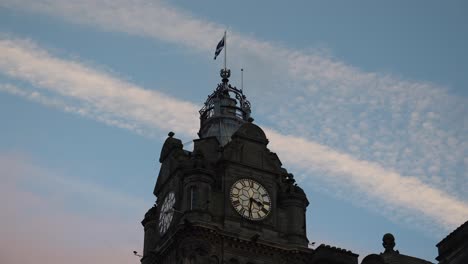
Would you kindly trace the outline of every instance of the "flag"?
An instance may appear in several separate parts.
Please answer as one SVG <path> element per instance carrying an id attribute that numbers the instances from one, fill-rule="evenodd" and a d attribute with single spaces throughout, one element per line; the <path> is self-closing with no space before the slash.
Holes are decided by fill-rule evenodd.
<path id="1" fill-rule="evenodd" d="M 225 39 L 226 35 L 223 36 L 223 37 L 217 45 L 215 53 L 214 59 L 215 61 L 217 57 L 221 52 L 225 45 Z"/>

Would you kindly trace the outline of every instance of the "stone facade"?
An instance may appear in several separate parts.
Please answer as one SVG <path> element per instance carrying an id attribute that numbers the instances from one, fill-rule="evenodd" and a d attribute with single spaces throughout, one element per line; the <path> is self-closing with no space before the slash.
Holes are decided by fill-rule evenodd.
<path id="1" fill-rule="evenodd" d="M 143 221 L 145 232 L 143 264 L 158 263 L 315 263 L 357 263 L 357 255 L 345 250 L 320 245 L 316 250 L 309 249 L 306 233 L 306 211 L 308 200 L 303 190 L 296 184 L 292 174 L 282 167 L 277 155 L 267 148 L 268 141 L 260 128 L 251 122 L 245 122 L 234 134 L 228 144 L 221 146 L 215 137 L 202 138 L 194 141 L 194 150 L 190 152 L 183 150 L 181 142 L 171 133 L 165 142 L 161 152 L 161 167 L 154 193 L 158 199 L 158 204 L 149 210 Z M 271 211 L 265 219 L 254 221 L 241 216 L 235 209 L 230 198 L 230 187 L 239 179 L 252 179 L 265 187 L 271 198 Z M 171 192 L 175 193 L 175 202 L 173 210 L 168 213 L 173 215 L 169 228 L 165 233 L 160 232 L 159 224 L 162 206 L 160 202 Z"/>

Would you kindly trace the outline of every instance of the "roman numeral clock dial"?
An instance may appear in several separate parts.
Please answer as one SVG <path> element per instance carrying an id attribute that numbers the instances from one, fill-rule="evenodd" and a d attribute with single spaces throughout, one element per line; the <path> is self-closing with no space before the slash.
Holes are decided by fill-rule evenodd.
<path id="1" fill-rule="evenodd" d="M 176 201 L 174 192 L 169 192 L 171 193 L 167 194 L 162 204 L 162 206 L 160 210 L 159 221 L 159 231 L 161 235 L 165 233 L 168 229 L 172 221 L 174 212 L 173 206 L 175 205 L 175 201 Z"/>
<path id="2" fill-rule="evenodd" d="M 230 191 L 230 196 L 231 202 L 235 210 L 243 217 L 252 220 L 261 220 L 268 216 L 271 210 L 271 200 L 269 195 L 266 189 L 259 183 L 253 180 L 249 179 L 240 179 L 233 184 Z"/>

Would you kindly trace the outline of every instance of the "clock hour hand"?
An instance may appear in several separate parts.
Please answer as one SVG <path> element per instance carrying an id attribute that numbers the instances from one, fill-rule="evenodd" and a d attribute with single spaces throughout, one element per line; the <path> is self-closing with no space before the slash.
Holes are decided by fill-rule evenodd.
<path id="1" fill-rule="evenodd" d="M 264 205 L 262 203 L 252 198 L 251 198 L 256 204 L 257 206 L 261 207 Z"/>

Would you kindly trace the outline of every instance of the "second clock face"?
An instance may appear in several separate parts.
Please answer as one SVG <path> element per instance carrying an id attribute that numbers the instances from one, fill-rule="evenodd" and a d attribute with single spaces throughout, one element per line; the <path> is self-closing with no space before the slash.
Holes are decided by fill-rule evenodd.
<path id="1" fill-rule="evenodd" d="M 160 211 L 159 222 L 159 230 L 160 234 L 164 234 L 167 230 L 169 227 L 173 217 L 174 211 L 173 207 L 176 201 L 174 192 L 169 192 L 166 196 L 164 200 Z"/>
<path id="2" fill-rule="evenodd" d="M 249 179 L 240 179 L 233 184 L 230 191 L 230 196 L 231 202 L 235 210 L 242 216 L 248 219 L 253 220 L 261 220 L 265 218 L 270 213 L 271 209 L 271 200 L 269 195 L 266 189 L 259 183 L 253 180 Z"/>

